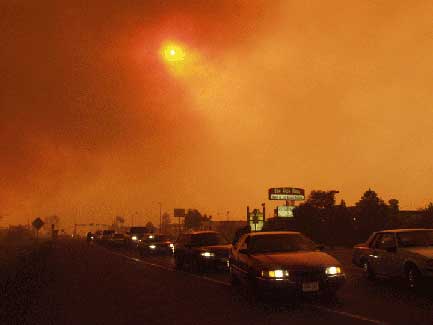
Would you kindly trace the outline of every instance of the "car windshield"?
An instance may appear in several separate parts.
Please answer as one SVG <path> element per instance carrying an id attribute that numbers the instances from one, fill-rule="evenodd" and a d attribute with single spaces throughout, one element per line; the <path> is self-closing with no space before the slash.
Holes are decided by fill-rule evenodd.
<path id="1" fill-rule="evenodd" d="M 433 231 L 414 231 L 410 232 L 405 232 L 397 233 L 397 237 L 399 245 L 400 246 L 404 247 L 427 246 L 433 246 Z"/>
<path id="2" fill-rule="evenodd" d="M 202 233 L 200 234 L 196 234 L 192 236 L 191 240 L 191 244 L 194 246 L 204 246 L 219 245 L 223 245 L 228 243 L 228 242 L 223 236 L 218 233 Z"/>
<path id="3" fill-rule="evenodd" d="M 248 248 L 251 252 L 256 253 L 272 252 L 301 251 L 311 251 L 316 249 L 316 244 L 309 239 L 299 234 L 271 234 L 267 235 L 263 235 L 257 236 L 252 237 Z"/>

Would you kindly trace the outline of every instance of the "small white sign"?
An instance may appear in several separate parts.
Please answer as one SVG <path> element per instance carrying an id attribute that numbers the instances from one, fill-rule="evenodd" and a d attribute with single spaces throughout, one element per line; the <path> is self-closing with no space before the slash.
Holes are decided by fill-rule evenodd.
<path id="1" fill-rule="evenodd" d="M 280 217 L 292 217 L 294 216 L 293 211 L 295 207 L 296 206 L 278 206 L 277 209 L 277 216 Z"/>
<path id="2" fill-rule="evenodd" d="M 296 201 L 303 200 L 306 198 L 302 195 L 288 194 L 271 194 L 270 197 L 271 200 L 283 200 Z"/>

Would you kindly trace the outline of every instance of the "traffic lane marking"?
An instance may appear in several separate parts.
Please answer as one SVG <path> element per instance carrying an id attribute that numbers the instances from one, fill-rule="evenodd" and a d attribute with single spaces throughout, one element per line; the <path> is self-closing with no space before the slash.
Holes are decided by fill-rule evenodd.
<path id="1" fill-rule="evenodd" d="M 179 272 L 179 271 L 169 267 L 162 265 L 145 261 L 141 259 L 133 257 L 131 257 L 127 255 L 115 252 L 110 251 L 112 254 L 126 258 L 135 262 L 143 264 L 149 266 L 165 270 L 171 272 Z M 180 271 L 181 272 L 188 275 L 193 277 L 207 280 L 207 281 L 215 283 L 226 286 L 230 286 L 230 283 L 214 279 L 206 276 L 202 276 L 194 274 L 188 272 Z"/>
<path id="2" fill-rule="evenodd" d="M 329 312 L 337 314 L 359 320 L 369 322 L 374 324 L 378 324 L 385 325 L 388 323 L 385 322 L 373 319 L 363 316 L 343 311 L 336 310 L 313 304 L 311 304 L 312 307 L 318 310 Z"/>
<path id="3" fill-rule="evenodd" d="M 308 305 L 318 310 L 330 313 L 338 314 L 338 315 L 350 318 L 367 322 L 374 324 L 386 325 L 388 323 L 360 315 L 334 309 L 328 308 L 314 304 L 310 304 Z M 172 268 L 170 268 L 159 264 L 153 263 L 148 262 L 138 258 L 115 252 L 110 251 L 112 254 L 120 256 L 128 259 L 134 261 L 134 262 L 161 269 L 171 272 L 180 272 Z M 231 286 L 229 282 L 220 281 L 206 276 L 202 276 L 182 271 L 182 273 L 197 278 L 204 279 L 204 280 L 229 287 Z"/>

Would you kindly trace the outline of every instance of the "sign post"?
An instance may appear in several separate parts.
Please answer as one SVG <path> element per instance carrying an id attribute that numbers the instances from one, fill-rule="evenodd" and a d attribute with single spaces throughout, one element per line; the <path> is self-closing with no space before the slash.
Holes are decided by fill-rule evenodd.
<path id="1" fill-rule="evenodd" d="M 36 229 L 36 240 L 38 240 L 38 235 L 39 231 L 42 227 L 44 224 L 44 223 L 39 217 L 37 218 L 32 222 L 32 226 Z"/>
<path id="2" fill-rule="evenodd" d="M 175 208 L 174 211 L 174 217 L 178 218 L 179 220 L 179 224 L 178 233 L 180 236 L 181 230 L 181 218 L 185 218 L 185 209 L 179 208 Z"/>

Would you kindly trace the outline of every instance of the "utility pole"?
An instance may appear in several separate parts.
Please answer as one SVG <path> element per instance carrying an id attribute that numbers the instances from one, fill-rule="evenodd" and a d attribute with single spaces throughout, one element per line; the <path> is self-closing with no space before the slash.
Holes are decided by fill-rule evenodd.
<path id="1" fill-rule="evenodd" d="M 159 227 L 159 232 L 162 233 L 162 203 L 160 202 L 158 202 L 160 208 L 159 211 L 160 224 Z"/>

